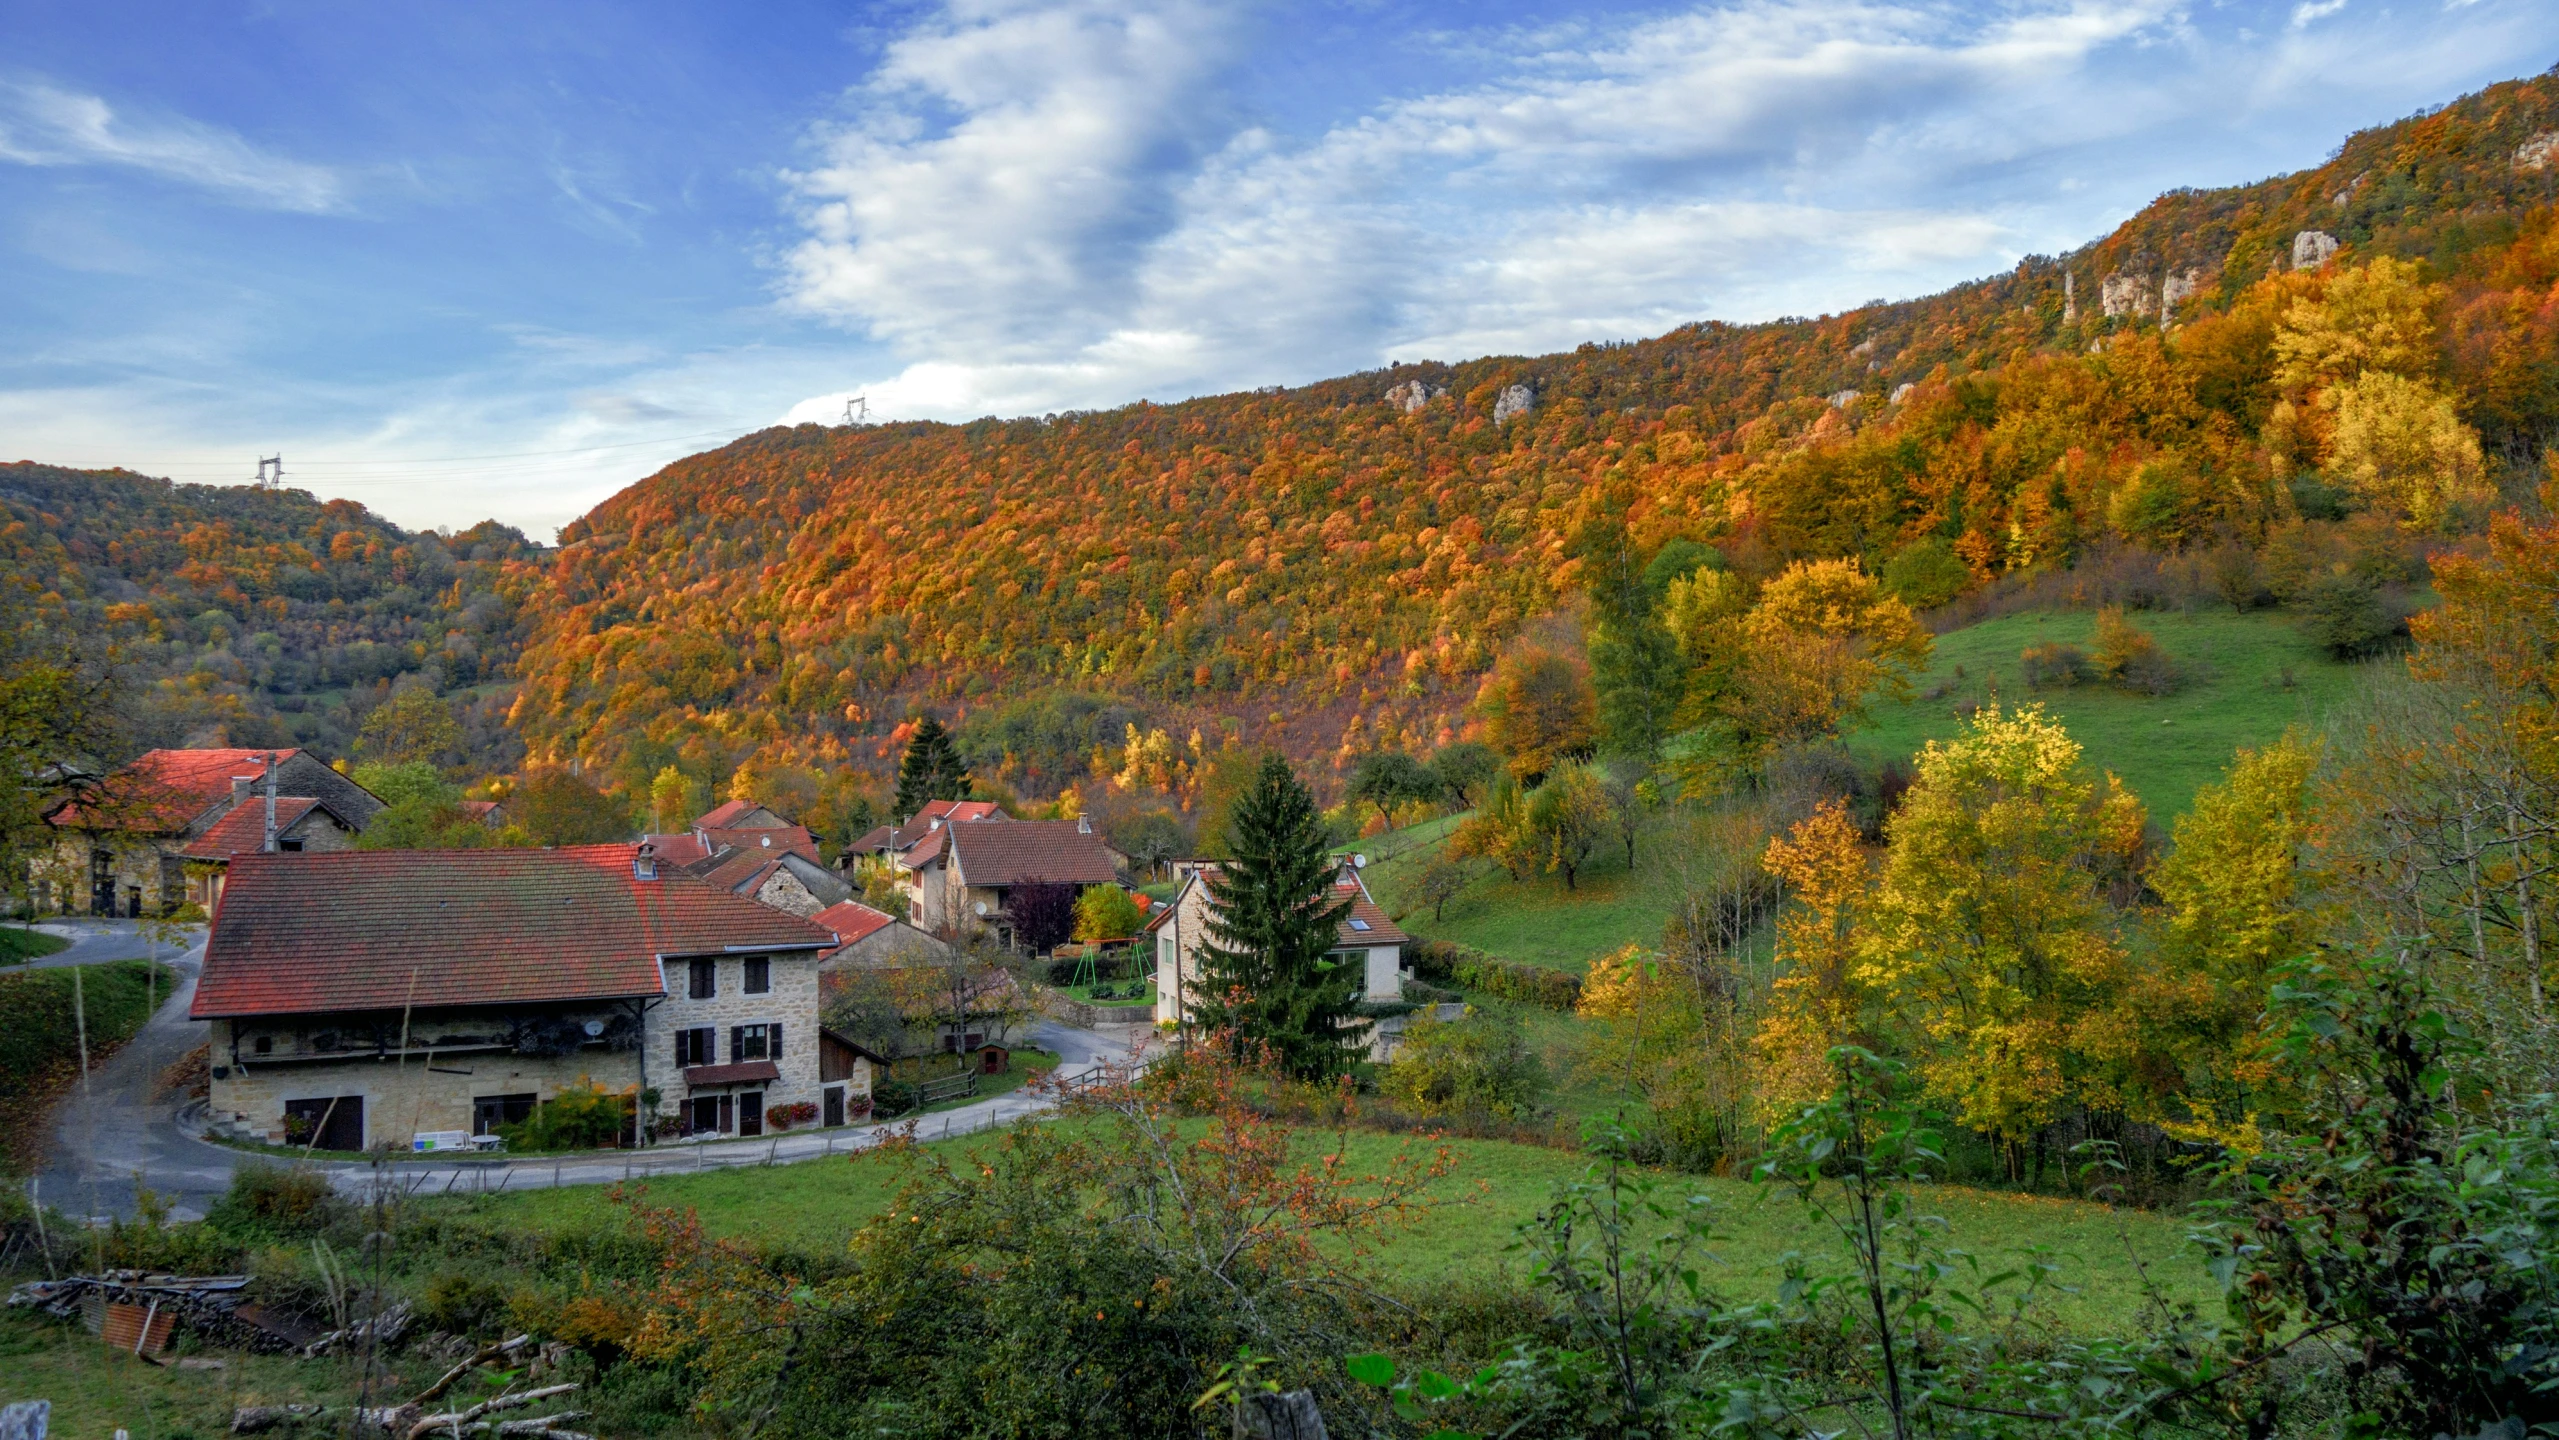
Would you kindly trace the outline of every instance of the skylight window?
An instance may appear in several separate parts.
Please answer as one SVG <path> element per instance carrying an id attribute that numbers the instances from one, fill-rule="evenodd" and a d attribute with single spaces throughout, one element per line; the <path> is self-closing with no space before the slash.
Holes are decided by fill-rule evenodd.
<path id="1" fill-rule="evenodd" d="M 1353 917 L 1347 922 L 1352 929 L 1362 932 L 1366 932 L 1372 929 L 1368 921 Z"/>

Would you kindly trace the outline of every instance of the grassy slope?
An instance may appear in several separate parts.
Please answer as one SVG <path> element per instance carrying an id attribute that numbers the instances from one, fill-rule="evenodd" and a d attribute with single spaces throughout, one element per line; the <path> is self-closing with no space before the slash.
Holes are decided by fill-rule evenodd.
<path id="1" fill-rule="evenodd" d="M 70 941 L 62 937 L 19 926 L 0 926 L 0 966 L 12 965 L 31 959 L 47 956 L 68 948 Z"/>
<path id="2" fill-rule="evenodd" d="M 1964 701 L 2041 702 L 2085 748 L 2090 763 L 2120 775 L 2163 824 L 2188 807 L 2197 788 L 2219 777 L 2236 749 L 2266 744 L 2294 724 L 2310 725 L 2356 686 L 2360 667 L 2331 661 L 2284 616 L 2216 610 L 2187 614 L 2163 613 L 2132 616 L 2193 677 L 2184 689 L 2167 697 L 2134 696 L 2100 685 L 2034 692 L 2024 684 L 2018 655 L 2025 647 L 2049 640 L 2091 648 L 2096 616 L 2090 612 L 2032 613 L 1998 618 L 1938 638 L 1931 670 L 1917 685 L 1921 693 L 1947 686 L 1939 698 L 1876 706 L 1868 725 L 1848 738 L 1852 748 L 1871 760 L 1915 754 L 1927 740 L 1952 738 L 1962 727 L 1954 707 Z"/>
<path id="3" fill-rule="evenodd" d="M 1678 863 L 1686 818 L 1674 814 L 1655 817 L 1637 843 L 1637 863 L 1630 873 L 1621 850 L 1603 848 L 1568 891 L 1560 876 L 1533 874 L 1517 881 L 1496 869 L 1483 875 L 1436 918 L 1409 893 L 1422 867 L 1455 822 L 1449 818 L 1362 842 L 1373 858 L 1366 876 L 1374 894 L 1410 933 L 1467 944 L 1502 957 L 1581 973 L 1591 959 L 1634 939 L 1654 943 L 1683 887 Z"/>
<path id="4" fill-rule="evenodd" d="M 2127 1326 L 2139 1303 L 2138 1283 L 2124 1241 L 2182 1298 L 2209 1299 L 2200 1265 L 2181 1256 L 2183 1225 L 2167 1216 L 1949 1187 L 1929 1195 L 1926 1208 L 1951 1220 L 1956 1241 L 1993 1259 L 2032 1244 L 2062 1252 L 2065 1281 L 2083 1293 L 2056 1297 L 2054 1318 L 2077 1329 Z M 1548 1201 L 1553 1183 L 1579 1174 L 1586 1162 L 1572 1153 L 1493 1141 L 1448 1141 L 1458 1167 L 1437 1186 L 1447 1203 L 1386 1246 L 1382 1262 L 1392 1276 L 1417 1282 L 1521 1271 L 1519 1258 L 1506 1253 L 1515 1227 Z M 660 1179 L 647 1188 L 651 1202 L 695 1208 L 712 1234 L 740 1236 L 816 1251 L 835 1250 L 857 1225 L 889 1204 L 902 1173 L 892 1162 L 865 1158 Z M 1723 1233 L 1710 1274 L 1720 1292 L 1735 1300 L 1771 1297 L 1791 1249 L 1828 1257 L 1831 1244 L 1801 1206 L 1745 1182 L 1672 1176 L 1668 1183 L 1694 1186 L 1717 1201 Z M 602 1188 L 427 1201 L 433 1207 L 457 1207 L 507 1228 L 568 1229 L 609 1221 L 613 1203 Z M 1394 1137 L 1354 1134 L 1348 1162 L 1360 1172 L 1383 1169 L 1406 1142 Z M 998 1141 L 973 1136 L 949 1145 L 955 1156 Z"/>
<path id="5" fill-rule="evenodd" d="M 220 1372 L 156 1367 L 125 1353 L 107 1349 L 78 1325 L 23 1311 L 0 1311 L 0 1401 L 39 1398 L 52 1401 L 50 1434 L 82 1440 L 125 1432 L 146 1440 L 172 1440 L 178 1436 L 211 1437 L 226 1433 L 235 1406 L 340 1401 L 348 1396 L 347 1369 L 342 1362 L 223 1352 Z M 426 1367 L 406 1364 L 401 1377 L 423 1387 L 415 1372 Z"/>

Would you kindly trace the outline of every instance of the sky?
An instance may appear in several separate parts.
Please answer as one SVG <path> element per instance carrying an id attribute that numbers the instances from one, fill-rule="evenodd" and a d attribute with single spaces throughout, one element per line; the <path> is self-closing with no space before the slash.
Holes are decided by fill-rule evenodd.
<path id="1" fill-rule="evenodd" d="M 243 483 L 279 454 L 287 485 L 359 500 L 404 526 L 465 526 L 492 515 L 540 538 L 666 462 L 771 423 L 842 420 L 851 395 L 885 420 L 1036 414 L 1296 383 L 1412 359 L 1546 352 L 1713 319 L 1752 321 L 1918 295 L 2094 239 L 2168 187 L 2240 183 L 2322 162 L 2347 134 L 2559 62 L 2559 7 L 2546 0 L 1988 0 L 1984 3 L 1776 0 L 1694 5 L 1477 3 L 962 0 L 890 4 L 230 3 L 15 0 L 0 9 L 0 459 L 134 469 L 190 482 Z"/>

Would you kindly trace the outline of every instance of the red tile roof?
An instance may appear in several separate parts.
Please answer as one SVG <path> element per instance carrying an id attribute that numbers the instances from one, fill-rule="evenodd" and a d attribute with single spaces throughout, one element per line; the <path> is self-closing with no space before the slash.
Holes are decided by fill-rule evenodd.
<path id="1" fill-rule="evenodd" d="M 777 1066 L 772 1061 L 748 1061 L 731 1064 L 696 1066 L 683 1069 L 680 1073 L 689 1087 L 775 1081 L 780 1077 Z"/>
<path id="2" fill-rule="evenodd" d="M 264 842 L 264 806 L 262 797 L 253 797 L 238 804 L 180 851 L 184 859 L 212 862 L 227 861 L 237 854 L 262 850 Z M 276 824 L 280 835 L 321 805 L 317 800 L 300 797 L 279 797 L 276 804 Z"/>
<path id="3" fill-rule="evenodd" d="M 796 852 L 813 861 L 820 861 L 819 847 L 813 834 L 803 826 L 743 830 L 702 827 L 697 832 L 704 837 L 714 853 L 724 846 L 774 857 L 785 851 Z"/>
<path id="4" fill-rule="evenodd" d="M 662 994 L 659 956 L 714 955 L 737 949 L 822 949 L 834 944 L 832 932 L 662 867 L 655 882 L 633 877 L 634 844 L 542 849 L 239 854 L 231 862 L 191 1013 L 195 1018 L 587 1000 Z"/>
<path id="5" fill-rule="evenodd" d="M 1342 944 L 1357 947 L 1407 943 L 1410 939 L 1368 896 L 1357 884 L 1335 884 L 1332 897 L 1336 903 L 1347 898 L 1351 903 L 1351 909 L 1336 928 Z"/>
<path id="6" fill-rule="evenodd" d="M 655 846 L 655 852 L 661 863 L 672 866 L 683 866 L 697 863 L 709 857 L 710 850 L 699 836 L 690 831 L 669 834 L 644 834 L 642 840 Z"/>
<path id="7" fill-rule="evenodd" d="M 119 830 L 179 831 L 208 808 L 231 795 L 233 778 L 260 776 L 266 755 L 274 755 L 279 766 L 299 750 L 231 749 L 151 750 L 106 778 L 96 804 L 75 803 L 59 807 L 47 818 L 57 826 L 77 828 L 90 825 Z"/>
<path id="8" fill-rule="evenodd" d="M 764 807 L 752 800 L 734 800 L 724 803 L 696 819 L 694 823 L 696 828 L 713 830 L 730 827 L 738 820 L 750 815 Z"/>
<path id="9" fill-rule="evenodd" d="M 810 918 L 812 923 L 834 932 L 841 946 L 853 944 L 896 922 L 894 917 L 856 901 L 846 901 L 823 909 Z"/>
<path id="10" fill-rule="evenodd" d="M 1016 821 L 1004 824 L 972 823 L 946 826 L 957 866 L 968 884 L 976 885 L 1009 885 L 1032 882 L 1109 883 L 1117 877 L 1111 855 L 1099 836 L 1075 821 L 1032 822 Z"/>

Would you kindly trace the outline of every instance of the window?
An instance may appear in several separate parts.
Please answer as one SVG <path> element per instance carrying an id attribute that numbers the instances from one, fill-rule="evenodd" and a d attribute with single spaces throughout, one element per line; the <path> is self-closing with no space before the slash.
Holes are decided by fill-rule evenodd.
<path id="1" fill-rule="evenodd" d="M 701 1000 L 713 998 L 716 993 L 716 960 L 693 960 L 690 964 L 690 999 Z"/>
<path id="2" fill-rule="evenodd" d="M 771 1027 L 764 1025 L 743 1025 L 732 1027 L 732 1062 L 767 1059 Z"/>
<path id="3" fill-rule="evenodd" d="M 716 1029 L 711 1027 L 700 1027 L 677 1031 L 675 1037 L 677 1067 L 685 1068 L 716 1063 Z"/>
<path id="4" fill-rule="evenodd" d="M 688 1103 L 688 1130 L 693 1133 L 718 1133 L 724 1128 L 721 1123 L 721 1112 L 725 1096 L 706 1095 L 692 1097 Z"/>
<path id="5" fill-rule="evenodd" d="M 254 1040 L 253 1049 L 255 1054 L 262 1056 L 271 1054 L 273 1049 L 273 1039 L 269 1036 L 259 1036 Z"/>
<path id="6" fill-rule="evenodd" d="M 748 957 L 744 962 L 744 993 L 752 995 L 769 993 L 771 988 L 770 977 L 770 960 L 767 956 Z"/>
<path id="7" fill-rule="evenodd" d="M 299 853 L 305 850 L 305 840 L 298 837 L 287 837 L 278 839 L 278 848 L 280 852 L 293 853 Z"/>
<path id="8" fill-rule="evenodd" d="M 1347 920 L 1348 926 L 1355 931 L 1366 932 L 1372 928 L 1369 922 L 1361 918 L 1353 917 Z"/>

